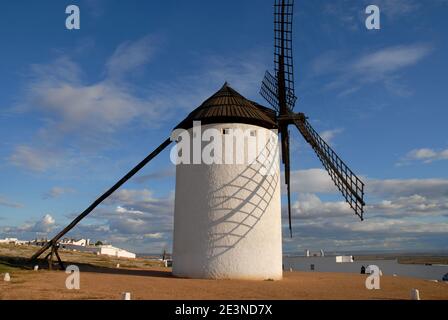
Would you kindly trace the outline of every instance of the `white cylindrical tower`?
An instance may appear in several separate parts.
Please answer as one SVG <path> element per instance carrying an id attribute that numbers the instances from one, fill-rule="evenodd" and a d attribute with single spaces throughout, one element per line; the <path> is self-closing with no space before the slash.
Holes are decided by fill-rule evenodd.
<path id="1" fill-rule="evenodd" d="M 269 109 L 260 106 L 244 98 L 226 84 L 223 88 L 192 113 L 179 127 L 188 130 L 192 142 L 195 138 L 192 127 L 192 121 L 202 121 L 201 133 L 211 130 L 222 135 L 223 145 L 222 163 L 177 164 L 176 169 L 176 186 L 173 249 L 173 272 L 175 276 L 194 278 L 227 279 L 277 280 L 282 278 L 282 246 L 281 223 L 280 177 L 278 147 L 278 138 L 275 128 L 275 122 Z M 246 134 L 244 151 L 238 143 L 229 148 L 229 135 L 236 132 Z M 235 156 L 239 151 L 244 153 L 244 163 L 238 162 L 234 156 L 229 164 L 228 150 L 233 150 Z M 254 139 L 258 142 L 256 149 L 250 149 L 249 139 Z M 255 155 L 250 159 L 249 153 L 255 150 Z M 205 151 L 204 142 L 199 149 Z"/>

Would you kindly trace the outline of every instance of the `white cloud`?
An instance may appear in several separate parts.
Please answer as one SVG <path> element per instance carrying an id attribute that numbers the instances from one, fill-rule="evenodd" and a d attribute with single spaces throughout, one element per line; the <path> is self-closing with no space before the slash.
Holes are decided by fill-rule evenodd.
<path id="1" fill-rule="evenodd" d="M 74 189 L 70 188 L 57 187 L 58 186 L 51 188 L 51 189 L 43 194 L 43 197 L 44 199 L 57 198 L 65 194 L 72 193 L 74 192 Z"/>
<path id="2" fill-rule="evenodd" d="M 170 245 L 173 225 L 174 198 L 172 193 L 161 197 L 155 196 L 151 190 L 145 189 L 120 189 L 113 196 L 106 201 L 67 235 L 67 237 L 78 238 L 88 238 L 98 240 L 116 245 L 133 251 L 151 253 L 159 252 Z M 71 220 L 79 214 L 74 213 L 67 217 Z"/>
<path id="3" fill-rule="evenodd" d="M 446 220 L 437 222 L 436 221 L 402 217 L 397 218 L 385 219 L 382 217 L 368 217 L 365 221 L 361 222 L 355 219 L 351 216 L 319 216 L 312 219 L 293 219 L 293 230 L 294 238 L 290 241 L 285 242 L 285 251 L 301 249 L 316 249 L 323 248 L 327 250 L 347 251 L 356 250 L 409 250 L 424 250 L 426 253 L 429 250 L 446 250 L 446 234 L 448 230 L 448 224 Z"/>
<path id="4" fill-rule="evenodd" d="M 383 200 L 377 203 L 366 206 L 366 213 L 371 213 L 376 216 L 389 217 L 413 217 L 420 218 L 430 216 L 442 216 L 448 214 L 448 200 L 442 198 L 440 199 L 429 199 L 423 196 L 415 194 L 415 195 L 395 198 L 390 200 Z"/>
<path id="5" fill-rule="evenodd" d="M 409 91 L 401 80 L 401 75 L 404 70 L 415 65 L 420 62 L 432 52 L 433 48 L 429 44 L 416 43 L 418 44 L 402 45 L 385 47 L 356 57 L 350 57 L 342 53 L 331 52 L 325 53 L 315 59 L 313 63 L 313 76 L 323 76 L 332 75 L 334 78 L 323 87 L 327 90 L 338 90 L 340 96 L 349 95 L 361 89 L 364 85 L 378 83 L 383 85 L 386 89 L 395 94 L 400 95 L 408 94 Z"/>
<path id="6" fill-rule="evenodd" d="M 355 232 L 383 233 L 396 234 L 401 234 L 403 235 L 407 233 L 415 234 L 422 233 L 443 233 L 448 232 L 448 223 L 439 223 L 435 224 L 431 223 L 398 219 L 392 219 L 384 220 L 375 220 L 359 223 L 352 223 L 354 224 L 339 222 L 334 222 L 334 227 L 349 230 Z"/>
<path id="7" fill-rule="evenodd" d="M 163 233 L 148 233 L 150 234 L 145 234 L 144 237 L 146 238 L 155 239 L 159 239 L 163 238 Z"/>
<path id="8" fill-rule="evenodd" d="M 311 219 L 321 217 L 329 217 L 327 218 L 336 217 L 350 215 L 352 211 L 348 204 L 344 201 L 332 202 L 322 202 L 317 195 L 308 193 L 300 194 L 297 202 L 292 205 L 292 213 L 293 217 L 301 219 Z"/>
<path id="9" fill-rule="evenodd" d="M 137 210 L 130 210 L 120 206 L 118 206 L 115 211 L 121 215 L 143 215 L 144 213 L 144 212 Z"/>
<path id="10" fill-rule="evenodd" d="M 436 150 L 428 148 L 422 148 L 420 149 L 415 149 L 409 152 L 403 159 L 398 162 L 398 165 L 402 165 L 407 164 L 413 161 L 421 161 L 425 163 L 431 163 L 435 161 L 442 160 L 448 160 L 448 149 L 442 150 Z"/>
<path id="11" fill-rule="evenodd" d="M 364 23 L 366 18 L 365 9 L 368 5 L 375 4 L 380 8 L 382 16 L 388 18 L 392 21 L 395 22 L 399 21 L 399 18 L 408 16 L 418 11 L 421 5 L 422 4 L 415 0 L 377 0 L 373 2 L 369 0 L 354 1 L 350 0 L 340 0 L 338 3 L 325 1 L 322 9 L 323 13 L 334 18 L 340 25 L 352 31 L 361 31 L 365 30 Z M 324 28 L 328 26 L 323 23 Z M 332 27 L 335 27 L 332 20 Z"/>
<path id="12" fill-rule="evenodd" d="M 297 170 L 291 171 L 291 188 L 294 192 L 303 193 L 334 193 L 338 192 L 338 191 L 328 174 L 326 170 L 315 168 L 317 169 Z"/>
<path id="13" fill-rule="evenodd" d="M 137 176 L 133 179 L 138 183 L 144 183 L 148 181 L 168 178 L 172 178 L 174 177 L 176 172 L 175 167 L 176 166 L 171 166 L 164 169 L 159 170 L 155 172 L 150 173 L 138 176 Z"/>
<path id="14" fill-rule="evenodd" d="M 29 231 L 41 233 L 47 233 L 51 231 L 54 228 L 55 224 L 55 220 L 50 214 L 46 214 L 42 219 L 34 224 L 34 225 Z"/>
<path id="15" fill-rule="evenodd" d="M 421 4 L 414 0 L 376 0 L 375 3 L 381 10 L 382 13 L 392 18 L 396 18 L 398 16 L 407 15 L 411 13 L 415 12 L 419 9 Z"/>
<path id="16" fill-rule="evenodd" d="M 68 56 L 62 56 L 47 64 L 35 64 L 31 66 L 31 73 L 27 83 L 25 93 L 17 108 L 27 112 L 40 112 L 45 118 L 45 124 L 39 131 L 40 138 L 51 141 L 69 135 L 92 140 L 97 134 L 101 134 L 104 141 L 104 133 L 113 133 L 119 128 L 134 122 L 142 123 L 147 126 L 160 124 L 147 120 L 162 116 L 160 105 L 162 95 L 143 93 L 143 88 L 138 88 L 121 77 L 151 62 L 156 45 L 149 35 L 133 42 L 128 41 L 118 46 L 105 65 L 105 73 L 96 80 L 88 80 L 81 66 L 75 62 Z M 165 110 L 162 115 L 166 115 L 169 111 Z"/>
<path id="17" fill-rule="evenodd" d="M 415 64 L 425 57 L 431 52 L 431 48 L 428 45 L 416 44 L 414 45 L 388 47 L 366 55 L 361 57 L 352 64 L 352 70 L 357 73 L 365 76 L 369 78 L 373 78 L 372 81 L 376 78 L 381 78 L 388 74 Z"/>
<path id="18" fill-rule="evenodd" d="M 136 201 L 149 201 L 153 199 L 153 193 L 151 190 L 145 189 L 121 189 L 117 191 L 108 199 L 108 202 L 115 203 L 121 203 L 128 204 L 132 203 Z"/>
<path id="19" fill-rule="evenodd" d="M 28 222 L 18 227 L 5 227 L 1 230 L 3 233 L 7 233 L 14 236 L 19 238 L 23 236 L 27 237 L 32 236 L 36 234 L 40 234 L 41 235 L 50 233 L 56 226 L 56 222 L 54 218 L 49 214 L 47 214 L 39 220 L 34 222 Z"/>
<path id="20" fill-rule="evenodd" d="M 379 198 L 384 198 L 391 197 L 395 198 L 400 197 L 407 197 L 417 195 L 423 196 L 429 199 L 436 199 L 448 197 L 448 179 L 378 179 L 368 178 L 360 176 L 365 183 L 367 196 Z M 291 171 L 291 175 L 292 191 L 300 193 L 316 193 L 339 194 L 338 190 L 335 186 L 328 173 L 325 169 L 313 168 L 314 169 L 296 170 Z"/>
<path id="21" fill-rule="evenodd" d="M 448 179 L 376 179 L 362 178 L 366 185 L 365 191 L 367 202 L 365 213 L 366 218 L 380 217 L 385 220 L 400 217 L 426 218 L 431 217 L 443 217 L 448 216 Z M 296 217 L 302 219 L 325 217 L 352 217 L 352 211 L 346 203 L 333 183 L 325 169 L 310 169 L 291 172 L 292 192 L 298 194 L 299 198 L 292 208 Z M 330 194 L 339 196 L 341 201 L 321 201 L 317 194 Z"/>
<path id="22" fill-rule="evenodd" d="M 370 179 L 366 181 L 366 193 L 379 197 L 385 197 L 390 198 L 411 196 L 418 195 L 431 199 L 443 199 L 448 197 L 448 179 L 387 179 L 383 180 L 375 179 Z"/>
<path id="23" fill-rule="evenodd" d="M 33 148 L 29 146 L 24 145 L 20 145 L 15 148 L 12 154 L 9 158 L 9 160 L 12 164 L 26 168 L 32 171 L 43 172 L 49 167 L 55 164 L 55 158 L 48 155 L 48 153 L 42 150 Z"/>
<path id="24" fill-rule="evenodd" d="M 174 199 L 173 194 L 163 197 L 156 197 L 151 190 L 145 189 L 122 189 L 114 193 L 92 217 L 103 224 L 108 226 L 108 230 L 113 234 L 124 235 L 128 237 L 140 237 L 145 234 L 166 232 L 172 230 L 173 215 L 174 209 Z"/>
<path id="25" fill-rule="evenodd" d="M 20 208 L 24 207 L 24 205 L 20 203 L 14 202 L 9 200 L 5 197 L 0 195 L 0 206 L 3 206 L 11 208 Z"/>
<path id="26" fill-rule="evenodd" d="M 132 42 L 128 41 L 119 45 L 103 67 L 104 71 L 98 79 L 88 77 L 82 67 L 68 56 L 63 56 L 48 64 L 36 64 L 31 66 L 31 74 L 27 82 L 26 89 L 16 108 L 23 112 L 28 112 L 42 120 L 42 125 L 37 131 L 32 145 L 28 142 L 16 147 L 9 159 L 12 163 L 36 172 L 44 172 L 61 164 L 60 168 L 66 168 L 69 161 L 75 154 L 98 152 L 120 144 L 122 139 L 118 134 L 125 130 L 140 128 L 148 129 L 162 126 L 164 122 L 176 115 L 176 121 L 181 121 L 184 116 L 214 92 L 227 80 L 243 93 L 255 94 L 263 74 L 264 62 L 258 53 L 238 53 L 237 57 L 226 58 L 216 55 L 211 55 L 205 60 L 201 57 L 196 57 L 196 72 L 187 74 L 175 73 L 169 82 L 155 80 L 142 87 L 123 75 L 130 74 L 135 75 L 135 71 L 141 69 L 152 62 L 158 43 L 153 36 L 147 36 Z M 72 149 L 68 153 L 67 145 Z M 89 159 L 83 155 L 82 159 Z"/>
<path id="27" fill-rule="evenodd" d="M 48 147 L 44 145 L 40 146 L 34 143 L 32 146 L 26 145 L 19 145 L 14 148 L 11 155 L 7 159 L 9 163 L 15 166 L 20 167 L 32 172 L 39 173 L 53 172 L 58 171 L 63 176 L 65 176 L 65 170 L 69 170 L 72 168 L 76 168 L 87 163 L 88 162 L 94 160 L 98 160 L 98 157 L 91 154 L 87 154 L 80 151 L 76 151 L 72 149 L 61 149 L 55 146 Z"/>
<path id="28" fill-rule="evenodd" d="M 146 36 L 134 42 L 128 41 L 120 44 L 106 64 L 107 71 L 111 77 L 119 77 L 148 63 L 153 58 L 154 52 L 158 46 L 154 37 Z"/>
<path id="29" fill-rule="evenodd" d="M 113 132 L 118 128 L 131 122 L 141 116 L 148 118 L 154 117 L 158 115 L 158 110 L 150 101 L 137 97 L 126 87 L 106 80 L 92 84 L 73 83 L 66 81 L 54 83 L 44 80 L 30 88 L 29 99 L 35 101 L 43 112 L 56 118 L 56 126 L 51 130 L 58 129 L 56 130 L 63 133 L 72 132 L 81 132 L 82 129 L 97 132 Z"/>
<path id="30" fill-rule="evenodd" d="M 327 130 L 320 133 L 321 138 L 326 141 L 329 145 L 331 145 L 333 144 L 333 140 L 336 136 L 337 135 L 343 132 L 343 129 L 334 129 L 332 130 Z"/>

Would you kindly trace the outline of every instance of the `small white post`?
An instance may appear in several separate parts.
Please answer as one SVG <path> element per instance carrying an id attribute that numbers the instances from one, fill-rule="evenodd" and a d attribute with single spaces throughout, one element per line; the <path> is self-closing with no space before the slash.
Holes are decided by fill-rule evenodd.
<path id="1" fill-rule="evenodd" d="M 289 270 L 291 272 L 293 272 L 293 268 L 291 266 Z"/>
<path id="2" fill-rule="evenodd" d="M 37 264 L 35 267 L 34 265 L 34 271 L 38 271 L 39 267 Z"/>
<path id="3" fill-rule="evenodd" d="M 116 268 L 120 268 L 120 264 L 118 264 L 117 263 Z"/>
<path id="4" fill-rule="evenodd" d="M 131 300 L 131 293 L 129 292 L 126 292 L 122 293 L 122 300 Z"/>
<path id="5" fill-rule="evenodd" d="M 10 273 L 5 273 L 4 277 L 4 281 L 6 282 L 10 282 L 11 278 L 9 274 Z"/>
<path id="6" fill-rule="evenodd" d="M 411 300 L 421 300 L 420 297 L 419 290 L 417 289 L 411 289 Z"/>

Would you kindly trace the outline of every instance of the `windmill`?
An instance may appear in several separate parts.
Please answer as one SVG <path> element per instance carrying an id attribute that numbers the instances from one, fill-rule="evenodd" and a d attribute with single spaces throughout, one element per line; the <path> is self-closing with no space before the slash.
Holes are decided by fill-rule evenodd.
<path id="1" fill-rule="evenodd" d="M 364 194 L 364 184 L 345 164 L 311 126 L 304 114 L 293 111 L 297 99 L 294 92 L 292 45 L 293 0 L 275 0 L 275 75 L 266 72 L 261 89 L 261 94 L 274 109 L 267 108 L 244 97 L 225 83 L 222 88 L 189 114 L 174 130 L 184 130 L 191 133 L 188 143 L 193 142 L 196 132 L 195 122 L 200 121 L 202 127 L 213 130 L 224 137 L 231 130 L 248 130 L 256 136 L 258 131 L 270 137 L 263 149 L 269 155 L 248 164 L 176 164 L 176 182 L 173 248 L 173 274 L 177 276 L 201 278 L 254 279 L 282 279 L 282 257 L 280 171 L 278 152 L 278 139 L 280 135 L 281 152 L 287 189 L 289 228 L 292 236 L 291 213 L 289 126 L 294 125 L 314 150 L 332 179 L 356 214 L 363 220 Z M 64 268 L 58 252 L 58 241 L 99 205 L 172 143 L 174 139 L 171 136 L 94 202 L 66 227 L 36 252 L 31 259 L 35 260 L 47 251 L 50 269 L 54 256 Z M 261 174 L 261 169 L 269 169 L 270 174 Z"/>

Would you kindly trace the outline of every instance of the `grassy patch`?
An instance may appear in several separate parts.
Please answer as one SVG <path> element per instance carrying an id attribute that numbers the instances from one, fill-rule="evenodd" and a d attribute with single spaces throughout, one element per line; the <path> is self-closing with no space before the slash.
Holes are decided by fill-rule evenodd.
<path id="1" fill-rule="evenodd" d="M 0 273 L 8 273 L 16 270 L 18 269 L 6 263 L 0 261 Z"/>

